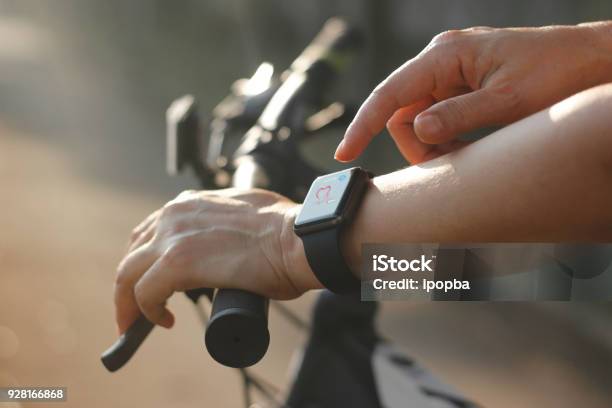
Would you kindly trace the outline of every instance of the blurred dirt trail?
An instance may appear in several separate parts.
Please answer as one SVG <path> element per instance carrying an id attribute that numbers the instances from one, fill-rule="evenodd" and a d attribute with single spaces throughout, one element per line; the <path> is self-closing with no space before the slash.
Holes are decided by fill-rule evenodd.
<path id="1" fill-rule="evenodd" d="M 200 331 L 193 312 L 182 299 L 174 301 L 179 319 L 176 329 L 172 332 L 156 329 L 132 362 L 121 371 L 112 375 L 105 371 L 98 359 L 100 352 L 114 341 L 116 332 L 113 321 L 112 286 L 115 267 L 122 254 L 124 243 L 132 225 L 160 204 L 158 199 L 119 193 L 90 184 L 75 174 L 67 157 L 43 144 L 5 128 L 0 128 L 0 384 L 28 386 L 68 386 L 68 407 L 120 407 L 137 406 L 160 407 L 196 407 L 207 401 L 210 406 L 238 406 L 240 393 L 231 392 L 238 383 L 235 373 L 214 364 L 203 350 Z M 33 404 L 38 408 L 46 404 Z"/>

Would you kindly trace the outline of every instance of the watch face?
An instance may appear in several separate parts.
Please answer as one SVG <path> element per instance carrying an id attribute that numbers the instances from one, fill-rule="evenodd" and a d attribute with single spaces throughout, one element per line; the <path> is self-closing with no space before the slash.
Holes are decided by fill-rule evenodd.
<path id="1" fill-rule="evenodd" d="M 302 209 L 295 222 L 296 227 L 306 224 L 321 221 L 326 221 L 337 217 L 340 211 L 340 206 L 347 191 L 351 180 L 353 169 L 346 170 L 319 177 L 312 184 L 304 201 Z"/>

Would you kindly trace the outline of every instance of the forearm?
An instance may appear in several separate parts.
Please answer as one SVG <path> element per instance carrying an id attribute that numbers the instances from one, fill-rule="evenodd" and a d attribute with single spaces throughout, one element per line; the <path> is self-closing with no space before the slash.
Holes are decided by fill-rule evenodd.
<path id="1" fill-rule="evenodd" d="M 612 101 L 612 86 L 590 90 L 498 131 L 467 147 L 429 162 L 375 178 L 355 220 L 345 233 L 343 245 L 345 255 L 353 270 L 358 269 L 361 242 L 409 242 L 592 241 L 612 239 L 612 123 L 608 109 Z"/>

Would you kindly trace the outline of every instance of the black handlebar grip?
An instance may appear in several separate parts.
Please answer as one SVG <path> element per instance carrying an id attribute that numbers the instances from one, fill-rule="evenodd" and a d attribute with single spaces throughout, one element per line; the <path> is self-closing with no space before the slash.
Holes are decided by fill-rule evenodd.
<path id="1" fill-rule="evenodd" d="M 129 361 L 136 351 L 155 326 L 141 314 L 138 318 L 116 342 L 107 350 L 102 354 L 101 359 L 104 366 L 111 372 L 117 371 L 119 369 Z"/>
<path id="2" fill-rule="evenodd" d="M 244 368 L 255 364 L 264 356 L 268 348 L 270 337 L 268 329 L 268 312 L 269 300 L 263 297 L 243 290 L 231 289 L 218 289 L 214 296 L 210 318 L 205 333 L 205 345 L 210 355 L 219 363 L 229 367 L 238 368 Z M 232 185 L 240 188 L 255 187 L 261 187 L 266 188 L 266 181 L 268 172 L 261 161 L 254 158 L 251 160 L 243 160 L 238 166 L 233 177 Z"/>
<path id="3" fill-rule="evenodd" d="M 268 348 L 270 337 L 268 329 L 268 299 L 242 290 L 230 289 L 221 289 L 216 292 L 210 317 L 205 334 L 205 344 L 210 355 L 219 363 L 229 367 L 238 368 L 248 367 L 258 362 L 265 354 Z"/>

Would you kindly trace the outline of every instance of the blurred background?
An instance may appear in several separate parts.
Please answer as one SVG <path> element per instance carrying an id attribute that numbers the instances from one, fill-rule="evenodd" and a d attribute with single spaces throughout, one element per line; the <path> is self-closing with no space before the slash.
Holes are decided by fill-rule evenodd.
<path id="1" fill-rule="evenodd" d="M 0 0 L 0 386 L 68 386 L 68 407 L 236 407 L 241 399 L 238 374 L 213 362 L 203 347 L 202 332 L 192 309 L 182 297 L 170 301 L 178 322 L 172 331 L 156 330 L 130 364 L 114 375 L 105 372 L 98 355 L 115 340 L 112 297 L 114 273 L 132 227 L 180 191 L 196 185 L 190 175 L 170 179 L 164 172 L 164 111 L 171 100 L 187 92 L 197 95 L 202 113 L 209 112 L 227 92 L 233 80 L 250 75 L 263 60 L 285 69 L 330 16 L 341 15 L 362 28 L 368 39 L 368 47 L 334 90 L 339 98 L 359 102 L 387 73 L 422 49 L 437 32 L 478 25 L 507 26 L 566 24 L 611 18 L 612 3 L 605 0 L 423 1 L 359 0 L 298 1 L 292 0 L 188 0 L 182 1 Z M 412 304 L 396 302 L 383 305 L 379 328 L 424 365 L 486 407 L 612 407 L 612 306 L 604 303 L 474 304 Z M 286 366 L 293 350 L 305 340 L 274 312 L 271 316 L 271 350 L 256 370 L 280 385 L 285 384 Z M 366 159 L 369 167 L 381 172 L 404 165 L 387 137 L 379 137 Z M 340 133 L 321 143 L 317 155 L 330 158 Z M 312 295 L 290 303 L 301 314 L 307 317 Z M 0 407 L 46 406 L 0 403 Z"/>

